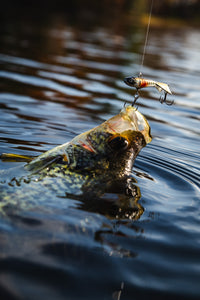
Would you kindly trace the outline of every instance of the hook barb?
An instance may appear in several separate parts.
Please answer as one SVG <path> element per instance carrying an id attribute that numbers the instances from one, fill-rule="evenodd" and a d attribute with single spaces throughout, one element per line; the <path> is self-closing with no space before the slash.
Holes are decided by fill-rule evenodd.
<path id="1" fill-rule="evenodd" d="M 167 101 L 166 97 L 167 99 L 167 92 L 165 92 L 164 95 L 164 97 L 161 96 L 159 100 L 161 104 L 166 103 L 166 105 L 170 106 L 174 104 L 174 100 L 170 101 Z"/>

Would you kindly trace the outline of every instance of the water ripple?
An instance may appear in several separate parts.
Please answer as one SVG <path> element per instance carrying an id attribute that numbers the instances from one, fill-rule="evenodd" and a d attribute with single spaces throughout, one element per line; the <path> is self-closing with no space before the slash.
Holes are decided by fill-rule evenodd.
<path id="1" fill-rule="evenodd" d="M 24 75 L 17 73 L 10 72 L 6 71 L 0 71 L 0 77 L 2 78 L 6 78 L 12 80 L 18 81 L 24 84 L 29 84 L 34 86 L 46 88 L 49 90 L 54 90 L 64 94 L 68 96 L 84 97 L 88 97 L 91 95 L 87 93 L 82 91 L 76 90 L 67 86 L 67 87 L 64 86 L 53 81 L 37 77 L 36 76 Z"/>

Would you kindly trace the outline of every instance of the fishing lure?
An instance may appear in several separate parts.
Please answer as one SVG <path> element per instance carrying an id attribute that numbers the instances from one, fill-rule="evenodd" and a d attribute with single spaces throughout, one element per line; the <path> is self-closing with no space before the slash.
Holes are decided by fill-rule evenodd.
<path id="1" fill-rule="evenodd" d="M 168 84 L 160 82 L 154 81 L 155 80 L 146 79 L 139 77 L 132 77 L 132 76 L 124 78 L 124 82 L 128 85 L 136 88 L 136 93 L 134 97 L 134 100 L 133 105 L 134 105 L 139 97 L 138 89 L 139 90 L 143 88 L 153 86 L 151 87 L 156 87 L 156 89 L 160 92 L 164 91 L 164 98 L 160 97 L 159 101 L 162 103 L 166 103 L 168 105 L 172 105 L 174 101 L 170 101 L 170 102 L 166 100 L 167 94 L 172 94 L 172 93 L 168 85 Z"/>

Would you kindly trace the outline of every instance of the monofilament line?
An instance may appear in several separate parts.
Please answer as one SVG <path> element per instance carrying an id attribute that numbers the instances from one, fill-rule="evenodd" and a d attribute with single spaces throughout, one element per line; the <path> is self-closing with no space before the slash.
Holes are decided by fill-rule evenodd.
<path id="1" fill-rule="evenodd" d="M 142 68 L 144 63 L 144 59 L 146 50 L 147 43 L 149 32 L 150 25 L 152 12 L 153 5 L 153 1 L 155 0 L 151 0 L 151 4 L 149 16 L 147 28 L 145 40 L 145 44 L 144 45 L 142 57 L 140 69 L 140 76 L 142 73 Z"/>

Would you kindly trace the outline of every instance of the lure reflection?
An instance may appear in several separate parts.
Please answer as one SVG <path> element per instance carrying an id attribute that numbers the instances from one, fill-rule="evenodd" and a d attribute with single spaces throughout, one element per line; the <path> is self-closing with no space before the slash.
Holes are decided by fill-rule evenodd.
<path id="1" fill-rule="evenodd" d="M 124 80 L 125 83 L 130 86 L 136 88 L 136 93 L 134 97 L 134 100 L 133 105 L 134 105 L 139 97 L 139 95 L 138 91 L 143 88 L 148 87 L 154 87 L 160 92 L 164 91 L 164 97 L 160 97 L 160 99 L 159 99 L 161 103 L 165 103 L 168 105 L 172 105 L 174 101 L 169 102 L 169 101 L 166 100 L 167 96 L 167 94 L 172 94 L 172 93 L 168 85 L 168 84 L 151 80 L 149 79 L 145 79 L 141 77 L 135 77 L 129 76 L 131 77 L 126 77 Z"/>

